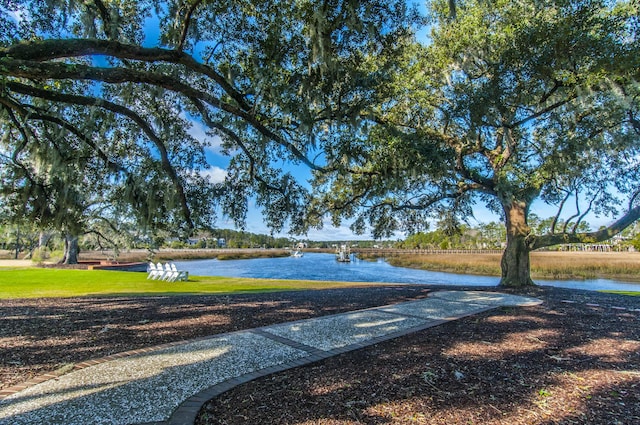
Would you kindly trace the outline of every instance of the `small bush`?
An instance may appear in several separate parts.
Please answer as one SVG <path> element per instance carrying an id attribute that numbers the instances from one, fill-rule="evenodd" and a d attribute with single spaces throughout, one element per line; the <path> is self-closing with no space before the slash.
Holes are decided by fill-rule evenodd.
<path id="1" fill-rule="evenodd" d="M 49 257 L 49 253 L 47 248 L 43 248 L 38 248 L 34 249 L 31 255 L 31 258 L 32 262 L 37 263 L 41 263 L 48 259 Z"/>
<path id="2" fill-rule="evenodd" d="M 57 263 L 61 261 L 64 257 L 64 251 L 62 250 L 55 250 L 50 252 L 49 257 L 49 261 L 55 263 Z"/>

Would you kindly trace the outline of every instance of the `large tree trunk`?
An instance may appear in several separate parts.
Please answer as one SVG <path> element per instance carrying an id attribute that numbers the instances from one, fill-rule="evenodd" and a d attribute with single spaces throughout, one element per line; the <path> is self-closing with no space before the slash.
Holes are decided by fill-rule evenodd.
<path id="1" fill-rule="evenodd" d="M 17 226 L 16 233 L 15 252 L 14 259 L 18 260 L 17 259 L 19 258 L 19 254 L 21 250 L 20 235 L 20 230 L 19 226 Z"/>
<path id="2" fill-rule="evenodd" d="M 63 264 L 78 264 L 79 244 L 79 237 L 68 233 L 66 233 L 65 238 L 64 255 L 62 261 Z"/>
<path id="3" fill-rule="evenodd" d="M 501 276 L 500 286 L 513 287 L 520 287 L 534 284 L 530 276 L 530 248 L 527 241 L 530 231 L 527 221 L 528 206 L 524 203 L 515 201 L 504 206 L 506 221 L 505 221 L 507 233 L 507 245 L 501 261 L 502 277 Z"/>

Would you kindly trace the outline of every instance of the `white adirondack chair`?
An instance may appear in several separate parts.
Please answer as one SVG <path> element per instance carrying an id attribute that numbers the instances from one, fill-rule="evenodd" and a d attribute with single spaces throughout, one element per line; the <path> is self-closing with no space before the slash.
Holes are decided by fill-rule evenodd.
<path id="1" fill-rule="evenodd" d="M 157 263 L 156 267 L 157 269 L 157 274 L 156 279 L 161 280 L 165 280 L 166 278 L 166 273 L 167 273 L 162 263 Z"/>
<path id="2" fill-rule="evenodd" d="M 148 275 L 147 279 L 150 279 L 155 280 L 156 278 L 157 271 L 155 263 L 150 262 L 147 269 Z"/>
<path id="3" fill-rule="evenodd" d="M 148 268 L 149 272 L 148 279 L 157 280 L 161 278 L 164 273 L 164 269 L 163 269 L 161 264 L 157 265 L 153 263 L 149 263 L 149 267 Z"/>
<path id="4" fill-rule="evenodd" d="M 188 272 L 183 270 L 178 270 L 175 264 L 171 262 L 171 269 L 175 276 L 175 280 L 187 281 L 188 279 Z"/>
<path id="5" fill-rule="evenodd" d="M 165 266 L 165 273 L 163 277 L 164 280 L 171 282 L 175 281 L 177 277 L 177 274 L 173 272 L 173 271 L 170 264 L 169 263 L 165 263 L 164 268 Z"/>

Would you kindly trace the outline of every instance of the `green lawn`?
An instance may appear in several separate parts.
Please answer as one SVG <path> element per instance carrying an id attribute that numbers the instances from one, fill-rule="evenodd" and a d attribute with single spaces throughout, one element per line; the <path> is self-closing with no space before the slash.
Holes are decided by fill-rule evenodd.
<path id="1" fill-rule="evenodd" d="M 373 284 L 330 282 L 276 280 L 199 276 L 191 276 L 187 282 L 167 282 L 147 279 L 147 273 L 108 271 L 96 271 L 31 268 L 0 268 L 0 299 L 55 297 L 79 297 L 83 296 L 132 295 L 203 294 L 250 292 L 261 292 L 291 290 L 321 289 L 351 286 L 370 286 Z"/>

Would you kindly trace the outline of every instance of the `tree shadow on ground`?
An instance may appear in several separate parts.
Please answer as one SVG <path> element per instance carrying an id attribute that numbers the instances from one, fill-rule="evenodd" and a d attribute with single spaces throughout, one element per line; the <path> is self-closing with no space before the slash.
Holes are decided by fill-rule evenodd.
<path id="1" fill-rule="evenodd" d="M 212 400 L 201 411 L 198 424 L 276 423 L 281 424 L 392 424 L 410 423 L 485 424 L 621 424 L 640 423 L 640 312 L 615 309 L 621 298 L 560 291 L 561 295 L 541 306 L 522 308 L 501 308 L 335 357 L 309 366 L 290 370 L 240 386 Z M 604 300 L 608 305 L 587 306 L 592 299 Z M 573 297 L 575 303 L 563 302 L 562 296 Z"/>
<path id="2" fill-rule="evenodd" d="M 297 320 L 409 300 L 426 296 L 427 288 L 415 286 L 352 288 L 318 291 L 298 291 L 263 294 L 139 297 L 96 297 L 84 298 L 0 300 L 0 315 L 2 322 L 0 329 L 0 380 L 3 388 L 23 382 L 36 375 L 62 368 L 67 369 L 68 365 L 117 353 L 172 342 L 259 327 L 271 324 Z"/>

